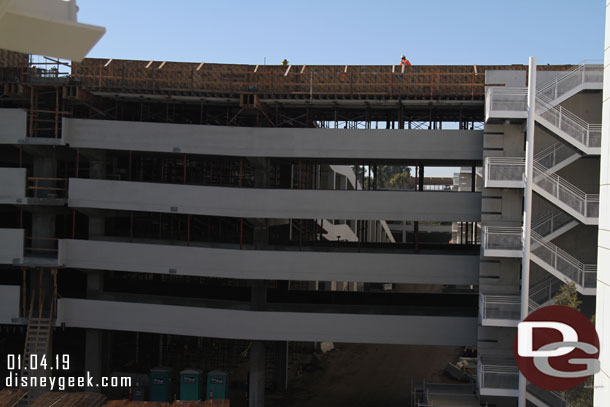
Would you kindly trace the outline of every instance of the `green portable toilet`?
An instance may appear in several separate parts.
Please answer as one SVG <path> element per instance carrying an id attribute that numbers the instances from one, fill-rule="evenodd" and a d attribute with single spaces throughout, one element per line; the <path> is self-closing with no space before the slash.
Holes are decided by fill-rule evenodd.
<path id="1" fill-rule="evenodd" d="M 207 376 L 206 399 L 207 400 L 213 399 L 214 400 L 228 399 L 228 375 L 225 371 L 215 370 L 209 372 Z"/>
<path id="2" fill-rule="evenodd" d="M 191 369 L 185 369 L 180 372 L 180 395 L 179 399 L 183 401 L 197 401 L 202 399 L 203 372 L 201 370 Z"/>
<path id="3" fill-rule="evenodd" d="M 151 369 L 149 386 L 150 390 L 150 401 L 172 403 L 172 394 L 171 371 L 169 368 L 162 368 L 160 367 Z"/>

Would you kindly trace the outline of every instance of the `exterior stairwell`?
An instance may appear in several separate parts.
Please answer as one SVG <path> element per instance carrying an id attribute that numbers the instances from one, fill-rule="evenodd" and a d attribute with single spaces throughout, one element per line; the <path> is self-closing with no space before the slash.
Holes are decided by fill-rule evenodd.
<path id="1" fill-rule="evenodd" d="M 572 216 L 583 224 L 592 225 L 598 224 L 599 206 L 599 194 L 588 194 L 583 191 L 555 173 L 552 173 L 538 162 L 535 161 L 533 167 L 533 182 L 532 186 L 533 190 L 544 198 Z"/>
<path id="2" fill-rule="evenodd" d="M 45 369 L 40 367 L 43 357 L 48 366 L 51 366 L 52 360 L 52 328 L 54 324 L 54 310 L 55 298 L 45 298 L 44 293 L 39 296 L 33 295 L 30 304 L 23 358 L 21 369 L 21 377 L 27 377 L 29 381 L 33 377 L 37 377 L 39 382 L 41 377 L 48 377 L 50 373 L 50 369 Z M 44 392 L 46 388 L 39 387 L 29 387 L 27 395 L 23 400 L 24 405 L 28 405 Z M 38 364 L 37 369 L 32 369 L 32 364 Z"/>
<path id="3" fill-rule="evenodd" d="M 532 221 L 531 260 L 546 270 L 561 282 L 568 281 L 574 282 L 578 291 L 585 295 L 595 295 L 597 265 L 593 264 L 586 264 L 580 261 L 551 242 L 550 241 L 578 225 L 577 221 L 567 214 L 559 210 L 554 210 Z M 521 257 L 522 245 L 522 228 L 508 227 L 485 227 L 483 229 L 483 247 L 484 255 L 507 257 Z M 501 256 L 502 251 L 507 256 Z M 540 305 L 539 301 L 535 302 Z"/>
<path id="4" fill-rule="evenodd" d="M 584 295 L 595 295 L 597 265 L 583 263 L 551 242 L 546 240 L 540 235 L 532 230 L 531 253 L 531 260 L 560 280 L 573 282 L 580 293 Z"/>
<path id="5" fill-rule="evenodd" d="M 534 160 L 546 169 L 548 173 L 554 173 L 572 163 L 582 156 L 578 151 L 561 142 L 557 142 L 553 144 L 535 154 Z"/>
<path id="6" fill-rule="evenodd" d="M 584 90 L 601 90 L 603 85 L 603 64 L 593 64 L 583 63 L 563 73 L 552 80 L 541 84 L 537 88 L 538 95 L 543 96 L 553 106 L 555 106 Z"/>
<path id="7" fill-rule="evenodd" d="M 601 139 L 601 124 L 590 124 L 559 104 L 580 92 L 589 89 L 601 90 L 603 78 L 603 65 L 587 65 L 583 64 L 577 66 L 561 75 L 537 88 L 535 120 L 585 154 L 600 155 Z"/>
<path id="8" fill-rule="evenodd" d="M 601 124 L 592 124 L 588 123 L 573 113 L 561 106 L 553 106 L 544 96 L 538 95 L 536 99 L 536 112 L 535 117 L 537 122 L 579 150 L 586 154 L 593 155 L 599 155 L 601 150 Z"/>

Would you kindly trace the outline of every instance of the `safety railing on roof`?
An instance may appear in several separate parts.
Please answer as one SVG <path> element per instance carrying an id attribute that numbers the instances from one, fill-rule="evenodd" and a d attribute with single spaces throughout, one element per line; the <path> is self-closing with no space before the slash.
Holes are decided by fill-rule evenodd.
<path id="1" fill-rule="evenodd" d="M 532 248 L 531 253 L 544 263 L 581 287 L 586 288 L 595 288 L 596 284 L 596 279 L 597 265 L 593 264 L 585 264 L 552 243 L 544 240 L 544 238 L 532 230 L 531 235 L 531 240 Z"/>
<path id="2" fill-rule="evenodd" d="M 546 168 L 534 161 L 533 172 L 533 177 L 534 185 L 540 188 L 555 198 L 580 214 L 586 218 L 597 218 L 599 215 L 599 194 L 588 194 L 578 188 L 566 180 L 554 173 L 548 173 Z"/>
<path id="3" fill-rule="evenodd" d="M 486 91 L 485 99 L 486 103 L 486 119 L 494 116 L 499 117 L 511 117 L 515 116 L 524 117 L 527 111 L 527 88 L 499 87 L 488 87 Z"/>
<path id="4" fill-rule="evenodd" d="M 603 65 L 599 64 L 582 64 L 577 66 L 576 66 L 562 74 L 557 76 L 556 78 L 537 87 L 537 94 L 545 97 L 549 100 L 555 100 L 560 97 L 571 91 L 577 87 L 589 83 L 597 83 L 601 84 L 603 81 Z"/>
<path id="5" fill-rule="evenodd" d="M 599 148 L 601 145 L 601 124 L 590 124 L 568 110 L 561 106 L 554 106 L 549 99 L 544 96 L 538 95 L 536 102 L 536 114 L 541 118 L 560 130 L 562 134 L 567 141 L 576 143 L 591 148 Z"/>
<path id="6" fill-rule="evenodd" d="M 307 98 L 319 95 L 357 95 L 400 96 L 433 100 L 450 97 L 461 99 L 481 100 L 484 95 L 485 84 L 484 67 L 465 66 L 453 67 L 415 66 L 402 67 L 394 65 L 362 66 L 349 65 L 333 66 L 299 65 L 278 66 L 274 65 L 236 65 L 205 63 L 182 63 L 176 62 L 86 59 L 82 62 L 73 64 L 72 77 L 85 87 L 100 90 L 122 90 L 128 92 L 161 93 L 172 92 L 202 92 L 216 94 L 251 93 L 262 95 L 288 95 Z"/>

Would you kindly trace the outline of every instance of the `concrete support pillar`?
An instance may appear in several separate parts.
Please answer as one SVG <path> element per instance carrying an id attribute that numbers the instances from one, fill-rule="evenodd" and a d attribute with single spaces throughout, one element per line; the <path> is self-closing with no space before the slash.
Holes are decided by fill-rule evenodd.
<path id="1" fill-rule="evenodd" d="M 99 379 L 102 375 L 102 364 L 103 348 L 102 344 L 103 340 L 103 334 L 101 330 L 93 329 L 86 329 L 85 366 L 85 370 L 89 372 L 92 377 Z M 87 388 L 87 391 L 100 392 L 100 388 L 98 387 Z"/>
<path id="2" fill-rule="evenodd" d="M 55 214 L 49 208 L 39 207 L 32 212 L 32 249 L 56 249 L 55 241 L 47 240 L 55 237 Z M 34 254 L 48 254 L 48 252 L 34 250 Z"/>
<path id="3" fill-rule="evenodd" d="M 49 154 L 45 151 L 43 156 L 35 156 L 33 163 L 33 177 L 38 178 L 57 178 L 57 162 L 54 153 Z M 53 197 L 57 197 L 57 191 L 51 190 L 39 189 L 34 191 L 34 196 L 40 198 Z M 40 188 L 52 188 L 56 187 L 56 181 L 46 180 L 38 180 L 33 184 Z"/>
<path id="4" fill-rule="evenodd" d="M 276 343 L 278 358 L 277 356 L 276 364 L 274 372 L 274 383 L 276 391 L 280 392 L 284 392 L 287 388 L 287 379 L 288 357 L 288 342 L 284 341 L 280 341 Z"/>
<path id="5" fill-rule="evenodd" d="M 103 373 L 104 360 L 103 331 L 95 329 L 86 329 L 86 336 L 85 361 L 85 368 L 94 377 L 100 378 Z M 103 271 L 91 270 L 87 270 L 87 297 L 91 298 L 102 292 L 104 288 L 104 278 Z M 90 216 L 88 221 L 89 231 L 89 239 L 98 239 L 105 235 L 105 220 L 103 216 L 95 214 Z M 102 155 L 94 160 L 90 160 L 89 165 L 90 170 L 89 174 L 91 179 L 101 179 L 105 178 L 105 162 Z M 92 388 L 87 391 L 91 391 L 100 392 L 99 388 Z"/>
<path id="6" fill-rule="evenodd" d="M 260 341 L 254 341 L 249 351 L 250 359 L 249 384 L 249 407 L 264 407 L 265 376 L 265 349 L 264 342 Z"/>
<path id="7" fill-rule="evenodd" d="M 106 164 L 104 159 L 103 161 L 103 157 L 99 157 L 101 158 L 96 158 L 96 160 L 91 160 L 89 163 L 89 174 L 91 179 L 103 179 L 105 176 L 105 166 Z"/>
<path id="8" fill-rule="evenodd" d="M 263 307 L 266 303 L 266 296 L 267 296 L 265 283 L 264 280 L 255 280 L 252 282 L 251 293 L 251 302 L 254 306 L 259 307 Z"/>

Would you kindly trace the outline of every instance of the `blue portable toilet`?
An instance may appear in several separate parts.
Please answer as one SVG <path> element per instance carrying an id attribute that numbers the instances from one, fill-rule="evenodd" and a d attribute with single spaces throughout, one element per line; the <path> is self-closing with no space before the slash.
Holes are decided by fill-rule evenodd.
<path id="1" fill-rule="evenodd" d="M 202 399 L 203 383 L 203 373 L 201 370 L 191 369 L 185 369 L 180 372 L 180 395 L 179 399 L 183 401 L 197 401 Z"/>
<path id="2" fill-rule="evenodd" d="M 229 378 L 227 373 L 223 371 L 219 370 L 209 371 L 207 378 L 206 397 L 206 401 L 211 399 L 216 400 L 228 399 L 228 380 Z"/>
<path id="3" fill-rule="evenodd" d="M 160 368 L 154 368 L 150 370 L 150 380 L 149 384 L 150 398 L 149 396 L 150 401 L 172 403 L 172 392 L 171 369 L 159 367 Z"/>

